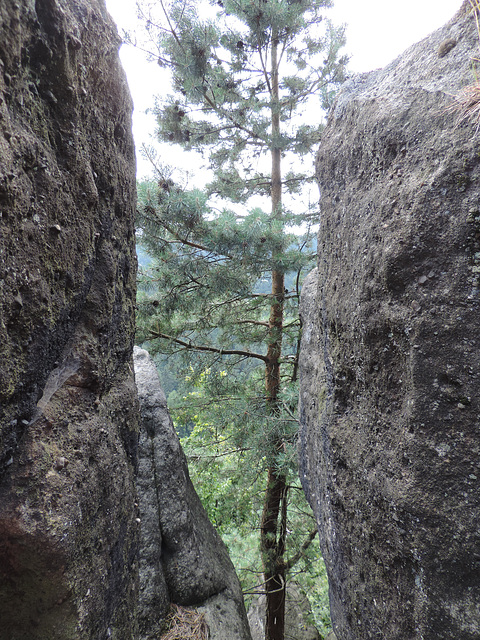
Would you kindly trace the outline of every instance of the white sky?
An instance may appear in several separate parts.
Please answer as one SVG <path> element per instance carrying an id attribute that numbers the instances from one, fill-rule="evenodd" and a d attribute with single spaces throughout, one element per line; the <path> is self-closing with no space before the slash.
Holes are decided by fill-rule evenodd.
<path id="1" fill-rule="evenodd" d="M 351 55 L 349 69 L 355 72 L 367 71 L 384 66 L 404 51 L 407 47 L 423 38 L 449 20 L 460 7 L 463 0 L 404 0 L 397 2 L 386 0 L 334 0 L 335 7 L 328 13 L 335 24 L 347 24 L 345 52 Z M 127 75 L 135 106 L 133 127 L 137 150 L 144 144 L 153 144 L 153 135 L 155 128 L 155 122 L 152 115 L 145 114 L 145 110 L 153 105 L 153 96 L 161 93 L 166 88 L 167 78 L 156 63 L 147 63 L 144 55 L 130 47 L 124 46 L 121 51 L 121 56 Z M 135 8 L 135 0 L 106 0 L 107 8 L 120 28 L 133 29 L 136 21 Z M 138 177 L 147 176 L 150 171 L 148 163 L 137 153 Z"/>

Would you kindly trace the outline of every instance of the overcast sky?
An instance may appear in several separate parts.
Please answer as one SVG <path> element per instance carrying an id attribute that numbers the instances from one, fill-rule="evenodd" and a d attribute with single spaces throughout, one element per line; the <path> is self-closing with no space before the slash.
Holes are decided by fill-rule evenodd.
<path id="1" fill-rule="evenodd" d="M 384 66 L 404 51 L 407 47 L 423 38 L 449 20 L 460 7 L 463 0 L 403 0 L 399 2 L 390 2 L 386 0 L 334 0 L 335 7 L 327 12 L 335 24 L 347 24 L 347 39 L 346 52 L 351 56 L 349 68 L 355 72 L 367 71 Z M 162 92 L 166 79 L 159 67 L 153 63 L 148 64 L 142 54 L 131 47 L 123 46 L 121 52 L 122 61 L 126 71 L 135 106 L 134 119 L 134 133 L 137 149 L 144 143 L 149 143 L 155 127 L 153 116 L 145 114 L 145 110 L 153 104 L 153 96 Z M 120 28 L 131 29 L 135 22 L 135 0 L 106 0 L 109 11 Z M 149 174 L 148 164 L 138 157 L 138 177 Z"/>

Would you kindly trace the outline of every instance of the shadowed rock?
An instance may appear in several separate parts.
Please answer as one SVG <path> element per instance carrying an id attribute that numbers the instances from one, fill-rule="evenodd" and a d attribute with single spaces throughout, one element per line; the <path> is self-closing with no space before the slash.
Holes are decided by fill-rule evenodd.
<path id="1" fill-rule="evenodd" d="M 132 639 L 135 628 L 137 529 L 134 484 L 138 419 L 131 358 L 133 340 L 136 260 L 134 243 L 135 163 L 131 127 L 132 104 L 118 57 L 119 38 L 102 0 L 0 2 L 0 627 L 0 640 Z"/>
<path id="2" fill-rule="evenodd" d="M 345 84 L 330 115 L 317 158 L 317 172 L 321 195 L 318 270 L 311 275 L 304 288 L 302 307 L 304 330 L 301 360 L 301 421 L 300 456 L 302 482 L 318 521 L 322 549 L 328 572 L 333 623 L 339 640 L 478 639 L 480 626 L 480 551 L 478 483 L 480 477 L 479 388 L 480 160 L 476 122 L 456 122 L 456 115 L 448 110 L 457 91 L 476 80 L 471 65 L 479 50 L 479 37 L 467 2 L 457 16 L 444 27 L 410 49 L 384 69 L 355 77 Z"/>
<path id="3" fill-rule="evenodd" d="M 186 460 L 169 414 L 165 396 L 161 388 L 155 365 L 147 351 L 134 347 L 135 375 L 142 416 L 142 425 L 139 444 L 139 470 L 137 482 L 141 519 L 140 578 L 139 620 L 142 637 L 151 637 L 162 625 L 170 603 L 194 607 L 205 616 L 212 640 L 251 640 L 240 585 L 226 548 L 210 521 L 190 480 Z"/>

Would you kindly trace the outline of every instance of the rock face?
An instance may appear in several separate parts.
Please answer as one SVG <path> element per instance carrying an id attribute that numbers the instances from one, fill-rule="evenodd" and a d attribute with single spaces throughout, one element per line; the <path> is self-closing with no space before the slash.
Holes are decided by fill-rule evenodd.
<path id="1" fill-rule="evenodd" d="M 447 110 L 460 88 L 473 82 L 472 60 L 478 56 L 479 38 L 467 2 L 450 23 L 410 49 L 384 69 L 352 78 L 344 87 L 329 118 L 316 162 L 321 195 L 321 220 L 318 269 L 304 287 L 302 314 L 305 326 L 301 360 L 301 474 L 305 491 L 316 515 L 330 583 L 332 618 L 338 640 L 476 640 L 480 634 L 480 518 L 479 495 L 480 465 L 480 315 L 480 157 L 476 122 L 455 123 L 455 114 Z"/>
<path id="2" fill-rule="evenodd" d="M 0 640 L 132 639 L 135 631 L 136 567 L 138 528 L 133 478 L 135 469 L 138 419 L 131 359 L 133 336 L 136 261 L 134 245 L 135 165 L 131 126 L 131 101 L 118 58 L 119 37 L 102 0 L 23 0 L 0 3 L 0 546 Z"/>
<path id="3" fill-rule="evenodd" d="M 194 606 L 203 614 L 210 629 L 210 640 L 251 640 L 240 585 L 225 547 L 208 518 L 189 478 L 186 460 L 167 409 L 166 399 L 160 385 L 155 365 L 147 351 L 134 347 L 135 373 L 142 418 L 139 445 L 138 493 L 141 523 L 139 623 L 142 638 L 156 637 L 171 603 L 186 606 Z"/>

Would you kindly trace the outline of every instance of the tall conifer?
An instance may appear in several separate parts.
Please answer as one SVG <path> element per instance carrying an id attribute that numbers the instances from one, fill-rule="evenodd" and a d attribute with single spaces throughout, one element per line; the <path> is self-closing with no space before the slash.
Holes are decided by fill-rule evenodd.
<path id="1" fill-rule="evenodd" d="M 298 159 L 311 154 L 322 133 L 321 111 L 328 107 L 344 72 L 345 58 L 338 56 L 344 34 L 326 21 L 324 10 L 332 4 L 329 0 L 219 0 L 202 3 L 191 0 L 160 0 L 156 3 L 141 2 L 139 10 L 147 30 L 158 47 L 157 61 L 171 70 L 173 93 L 157 101 L 158 138 L 190 150 L 200 151 L 208 162 L 212 178 L 202 191 L 175 184 L 165 167 L 159 167 L 156 184 L 140 189 L 139 221 L 143 244 L 156 259 L 147 276 L 139 304 L 139 326 L 143 337 L 242 364 L 248 358 L 264 368 L 263 404 L 264 418 L 272 427 L 266 430 L 264 452 L 268 473 L 260 531 L 267 607 L 266 640 L 284 640 L 286 567 L 287 474 L 281 460 L 292 429 L 284 429 L 282 387 L 296 378 L 296 359 L 300 328 L 298 316 L 298 277 L 291 291 L 285 288 L 285 273 L 300 273 L 312 259 L 304 242 L 290 230 L 293 224 L 305 226 L 308 218 L 303 207 L 295 213 L 290 196 L 299 193 L 312 174 L 304 171 Z M 211 17 L 200 17 L 199 10 L 209 5 Z M 260 284 L 268 280 L 272 290 L 262 292 Z M 251 207 L 251 197 L 260 196 L 258 208 Z M 311 107 L 306 121 L 305 108 Z"/>

